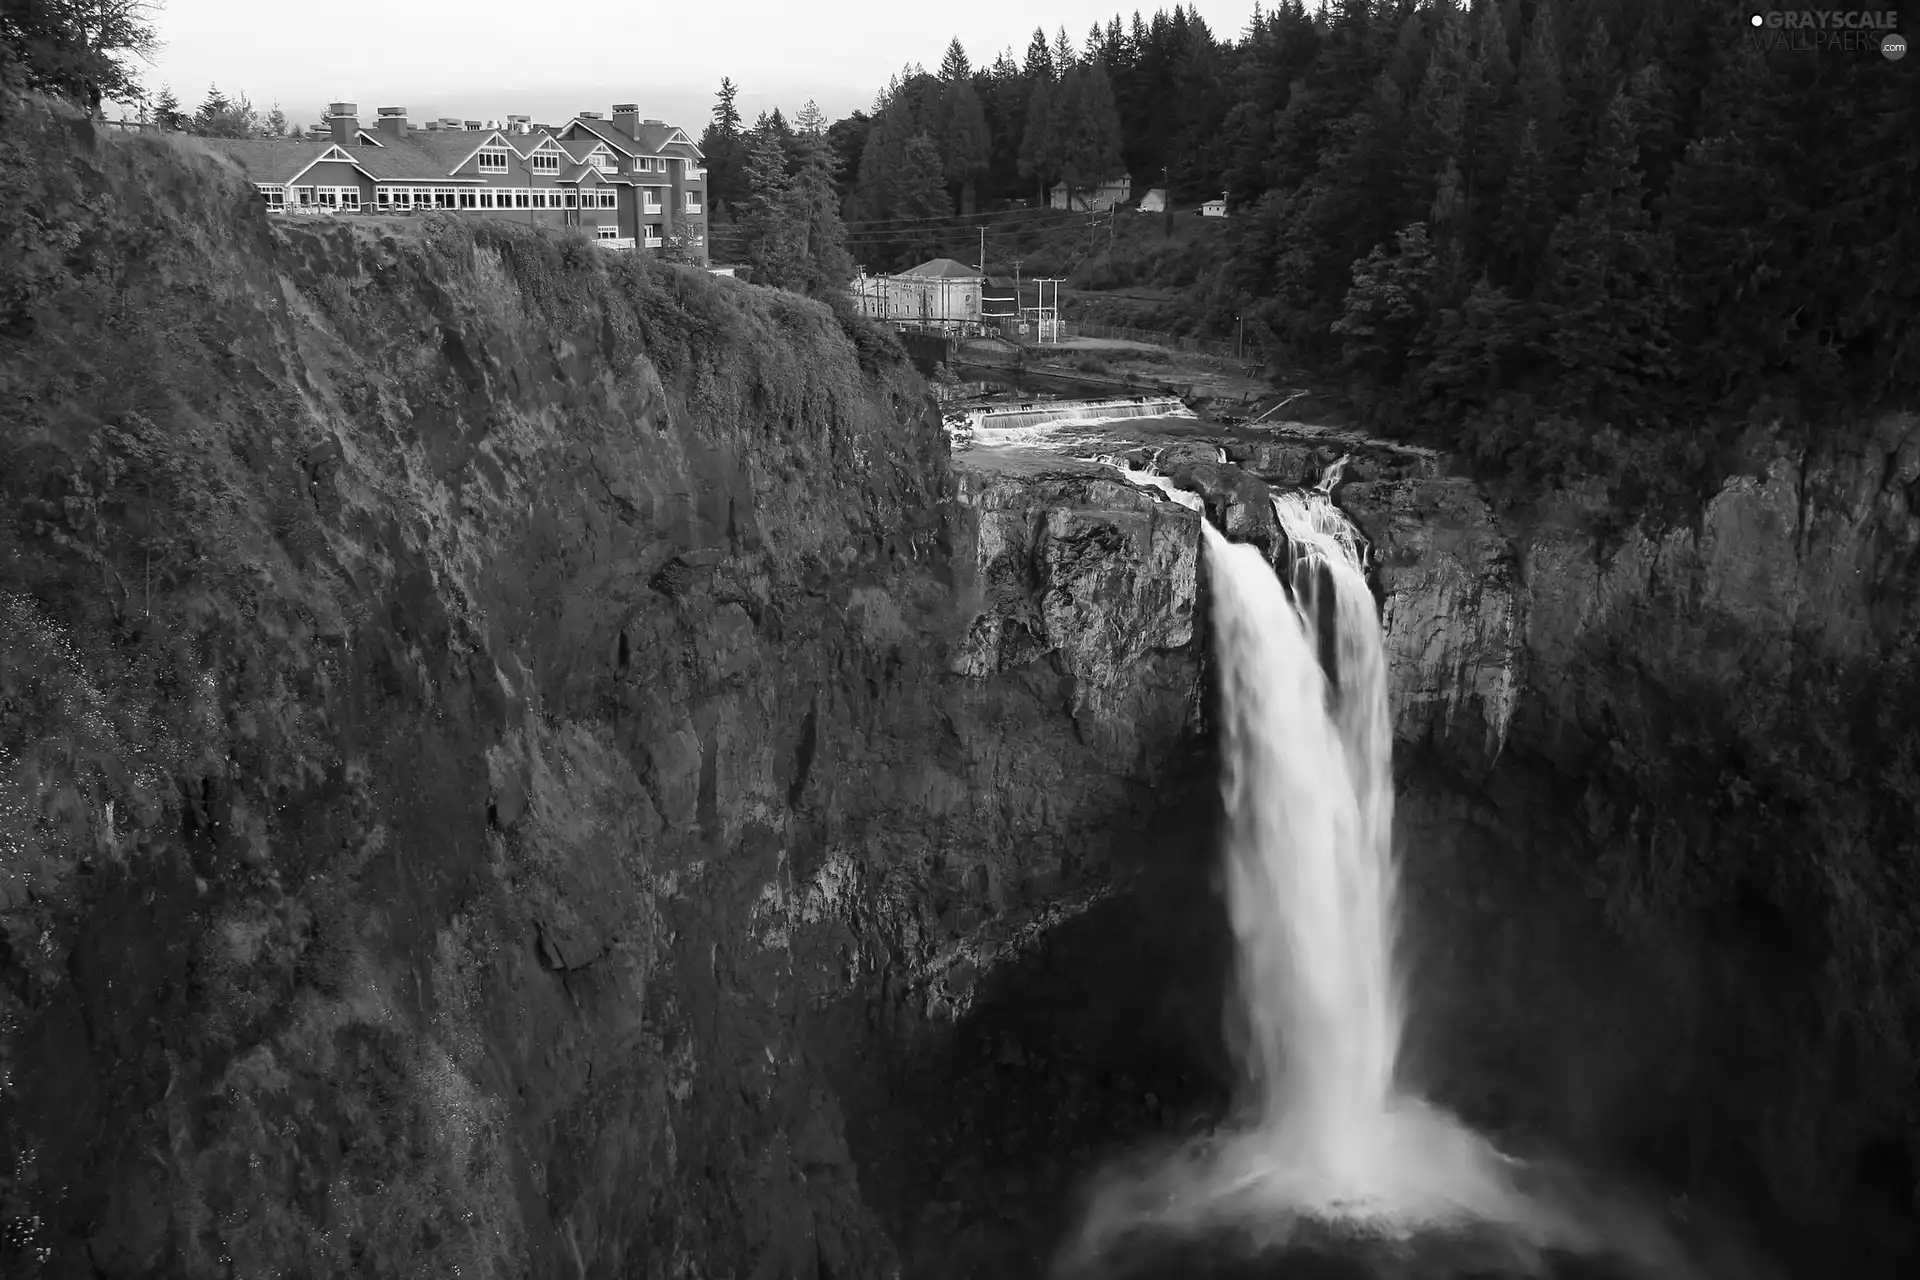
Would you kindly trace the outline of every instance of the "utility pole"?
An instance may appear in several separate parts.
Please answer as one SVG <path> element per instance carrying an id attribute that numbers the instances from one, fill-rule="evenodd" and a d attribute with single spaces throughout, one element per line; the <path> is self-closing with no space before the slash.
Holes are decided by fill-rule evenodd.
<path id="1" fill-rule="evenodd" d="M 1118 207 L 1117 203 L 1109 209 L 1109 233 L 1107 251 L 1107 263 L 1110 274 L 1112 270 L 1113 241 L 1114 225 Z"/>
<path id="2" fill-rule="evenodd" d="M 985 225 L 983 224 L 979 229 L 980 236 L 979 269 L 983 279 L 986 275 L 985 242 Z"/>
<path id="3" fill-rule="evenodd" d="M 1169 238 L 1172 233 L 1173 205 L 1169 166 L 1163 166 L 1162 174 L 1163 180 L 1163 234 Z"/>

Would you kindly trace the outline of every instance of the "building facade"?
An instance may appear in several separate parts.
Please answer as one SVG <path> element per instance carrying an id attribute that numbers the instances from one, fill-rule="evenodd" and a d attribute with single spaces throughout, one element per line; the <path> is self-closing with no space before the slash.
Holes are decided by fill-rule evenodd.
<path id="1" fill-rule="evenodd" d="M 401 107 L 382 107 L 372 128 L 363 127 L 352 103 L 334 103 L 329 109 L 329 134 L 299 139 L 206 140 L 244 169 L 271 210 L 348 213 L 397 213 L 433 209 L 584 229 L 609 248 L 662 251 L 676 246 L 704 264 L 707 260 L 704 156 L 684 132 L 659 120 L 642 119 L 635 105 L 615 105 L 610 116 L 585 111 L 564 126 L 534 126 L 525 116 L 510 116 L 502 123 L 443 119 L 412 127 Z"/>
<path id="2" fill-rule="evenodd" d="M 1053 209 L 1086 212 L 1101 212 L 1127 202 L 1131 194 L 1131 174 L 1122 174 L 1104 180 L 1094 185 L 1071 188 L 1067 182 L 1058 183 L 1050 191 L 1050 204 Z"/>
<path id="3" fill-rule="evenodd" d="M 941 257 L 894 275 L 867 275 L 862 271 L 848 288 L 859 312 L 872 318 L 917 327 L 958 328 L 979 324 L 983 319 L 983 287 L 985 279 L 976 267 Z"/>

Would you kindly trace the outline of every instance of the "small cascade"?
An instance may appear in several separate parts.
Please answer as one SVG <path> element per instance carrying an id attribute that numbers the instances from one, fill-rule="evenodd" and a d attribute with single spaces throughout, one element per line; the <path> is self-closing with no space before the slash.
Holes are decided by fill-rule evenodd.
<path id="1" fill-rule="evenodd" d="M 1130 460 L 1109 455 L 1098 456 L 1093 460 L 1117 469 L 1128 481 L 1139 486 L 1157 490 L 1170 500 L 1191 510 L 1204 514 L 1204 500 L 1201 495 L 1178 487 L 1171 479 L 1158 471 L 1158 461 L 1166 450 L 1162 449 L 1155 453 L 1152 463 L 1145 467 L 1136 467 Z"/>
<path id="2" fill-rule="evenodd" d="M 1142 418 L 1196 417 L 1175 397 L 1130 397 L 1100 400 L 1031 402 L 1012 407 L 978 409 L 969 414 L 969 425 L 974 432 L 1015 430 L 1053 424 L 1089 425 Z"/>

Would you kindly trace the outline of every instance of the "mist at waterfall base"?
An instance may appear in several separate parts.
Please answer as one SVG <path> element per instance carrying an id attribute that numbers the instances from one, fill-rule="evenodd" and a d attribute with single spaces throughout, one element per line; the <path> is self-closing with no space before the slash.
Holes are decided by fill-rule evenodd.
<path id="1" fill-rule="evenodd" d="M 1114 1275 L 1170 1243 L 1218 1259 L 1251 1259 L 1315 1244 L 1438 1263 L 1414 1274 L 1541 1274 L 1555 1257 L 1610 1258 L 1638 1277 L 1695 1274 L 1654 1213 L 1594 1188 L 1569 1167 L 1511 1158 L 1446 1112 L 1396 1084 L 1406 999 L 1395 960 L 1396 875 L 1391 848 L 1393 789 L 1385 650 L 1357 533 L 1322 491 L 1277 495 L 1274 507 L 1286 540 L 1284 583 L 1258 547 L 1230 542 L 1203 518 L 1220 686 L 1226 890 L 1238 965 L 1227 1035 L 1241 1074 L 1232 1112 L 1213 1133 L 1165 1149 L 1144 1151 L 1093 1179 L 1079 1229 L 1056 1260 L 1064 1273 Z"/>

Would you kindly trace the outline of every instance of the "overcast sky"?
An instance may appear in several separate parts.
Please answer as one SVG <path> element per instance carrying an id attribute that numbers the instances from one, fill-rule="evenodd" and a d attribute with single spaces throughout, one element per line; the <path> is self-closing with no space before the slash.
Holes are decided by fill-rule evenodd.
<path id="1" fill-rule="evenodd" d="M 405 105 L 414 120 L 441 115 L 483 119 L 524 112 L 541 121 L 636 100 L 646 116 L 664 118 L 699 132 L 723 75 L 741 87 L 739 104 L 748 120 L 775 104 L 790 114 L 811 97 L 831 119 L 868 105 L 890 75 L 912 62 L 936 71 L 949 39 L 957 34 L 977 66 L 1010 45 L 1019 59 L 1036 24 L 1052 32 L 1063 25 L 1078 48 L 1092 23 L 1141 7 L 1094 0 L 980 0 L 956 8 L 898 0 L 758 0 L 664 4 L 642 0 L 575 0 L 535 5 L 483 0 L 409 0 L 405 3 L 336 5 L 314 0 L 157 0 L 157 27 L 164 46 L 141 77 L 152 90 L 169 84 L 187 109 L 202 101 L 210 84 L 246 96 L 263 111 L 277 100 L 293 122 L 311 124 L 329 100 L 354 101 L 368 118 L 379 105 Z M 1200 0 L 1194 4 L 1218 36 L 1241 32 L 1252 11 L 1252 0 Z"/>

